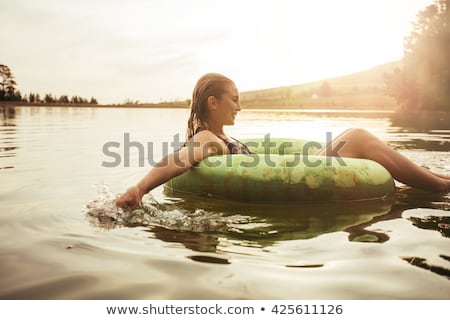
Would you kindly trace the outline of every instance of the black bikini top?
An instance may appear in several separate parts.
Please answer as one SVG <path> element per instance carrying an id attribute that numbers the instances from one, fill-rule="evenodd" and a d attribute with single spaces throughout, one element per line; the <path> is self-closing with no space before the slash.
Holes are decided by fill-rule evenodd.
<path id="1" fill-rule="evenodd" d="M 234 138 L 230 137 L 232 139 L 229 141 L 225 140 L 223 137 L 217 136 L 219 138 L 224 141 L 231 155 L 232 154 L 252 154 L 252 153 L 246 145 L 238 140 Z"/>

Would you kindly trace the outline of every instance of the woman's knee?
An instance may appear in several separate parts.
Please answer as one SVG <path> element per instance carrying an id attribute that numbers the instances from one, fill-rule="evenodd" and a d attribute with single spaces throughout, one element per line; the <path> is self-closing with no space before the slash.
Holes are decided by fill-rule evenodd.
<path id="1" fill-rule="evenodd" d="M 350 129 L 342 135 L 342 139 L 353 145 L 357 145 L 358 147 L 362 147 L 371 145 L 379 143 L 380 140 L 375 136 L 371 133 L 365 129 L 361 128 L 353 128 L 351 129 Z"/>
<path id="2" fill-rule="evenodd" d="M 366 129 L 360 128 L 351 128 L 344 132 L 344 134 L 348 136 L 352 136 L 360 138 L 371 136 L 372 136 Z"/>
<path id="3" fill-rule="evenodd" d="M 341 151 L 340 149 L 341 156 L 356 157 L 362 157 L 366 151 L 367 147 L 370 146 L 372 147 L 373 143 L 376 139 L 373 135 L 366 130 L 362 128 L 351 128 L 344 132 L 335 142 L 339 142 L 341 145 Z"/>

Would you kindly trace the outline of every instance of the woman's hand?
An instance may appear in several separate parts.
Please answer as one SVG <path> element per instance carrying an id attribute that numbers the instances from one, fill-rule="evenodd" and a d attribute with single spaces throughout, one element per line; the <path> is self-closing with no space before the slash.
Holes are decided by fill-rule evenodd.
<path id="1" fill-rule="evenodd" d="M 142 203 L 141 201 L 143 194 L 141 191 L 138 186 L 133 186 L 126 191 L 126 193 L 121 196 L 114 201 L 114 203 L 116 206 L 121 208 L 125 210 L 130 210 L 130 211 L 143 204 Z"/>

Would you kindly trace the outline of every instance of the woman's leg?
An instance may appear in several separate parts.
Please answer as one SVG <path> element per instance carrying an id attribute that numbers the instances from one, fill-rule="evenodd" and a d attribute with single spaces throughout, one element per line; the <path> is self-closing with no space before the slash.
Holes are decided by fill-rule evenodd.
<path id="1" fill-rule="evenodd" d="M 434 172 L 432 172 L 433 174 L 443 179 L 450 180 L 450 176 L 445 175 L 436 173 Z"/>
<path id="2" fill-rule="evenodd" d="M 412 187 L 434 191 L 443 192 L 448 192 L 450 189 L 450 177 L 434 173 L 417 165 L 390 147 L 382 141 L 364 129 L 351 129 L 346 131 L 333 140 L 329 145 L 318 152 L 317 155 L 322 155 L 338 157 L 343 157 L 360 158 L 373 160 L 381 164 L 390 172 L 394 179 Z"/>

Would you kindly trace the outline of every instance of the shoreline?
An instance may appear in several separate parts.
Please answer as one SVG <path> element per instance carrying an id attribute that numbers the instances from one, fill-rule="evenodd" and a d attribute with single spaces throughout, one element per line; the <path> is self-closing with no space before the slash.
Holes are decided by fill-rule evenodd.
<path id="1" fill-rule="evenodd" d="M 0 101 L 0 106 L 5 107 L 46 107 L 69 108 L 73 107 L 88 108 L 169 108 L 189 108 L 188 104 L 182 102 L 166 103 L 156 103 L 134 104 L 93 104 L 65 103 L 26 103 L 19 101 Z"/>
<path id="2" fill-rule="evenodd" d="M 74 107 L 87 108 L 156 108 L 179 109 L 187 109 L 191 106 L 184 102 L 172 102 L 133 104 L 75 104 L 53 103 L 28 103 L 12 101 L 0 101 L 0 106 L 5 107 L 45 107 L 68 108 Z M 274 105 L 270 106 L 266 105 L 252 105 L 248 106 L 243 103 L 242 110 L 286 110 L 299 111 L 318 110 L 335 112 L 342 110 L 368 112 L 372 112 L 378 110 L 381 112 L 393 112 L 396 110 L 390 107 L 364 108 L 356 108 L 352 106 L 340 106 L 326 107 L 322 105 L 314 105 L 308 106 L 302 105 L 298 106 L 284 105 Z"/>
<path id="3" fill-rule="evenodd" d="M 260 111 L 268 110 L 284 112 L 294 112 L 343 114 L 347 112 L 354 113 L 368 114 L 372 113 L 377 114 L 383 113 L 393 115 L 395 122 L 405 122 L 409 123 L 418 122 L 424 123 L 437 122 L 441 124 L 448 122 L 450 118 L 450 111 L 442 110 L 414 110 L 408 111 L 404 109 L 387 107 L 369 108 L 356 108 L 352 106 L 340 106 L 326 107 L 319 105 L 303 106 L 289 106 L 273 105 L 275 106 L 259 105 L 246 106 L 244 104 L 241 110 L 249 110 Z M 74 108 L 107 108 L 154 109 L 158 108 L 167 109 L 189 109 L 189 105 L 185 102 L 170 102 L 154 103 L 132 104 L 72 104 L 50 103 L 27 103 L 12 101 L 0 101 L 0 107 L 4 108 L 13 107 L 25 108 L 30 107 Z"/>

